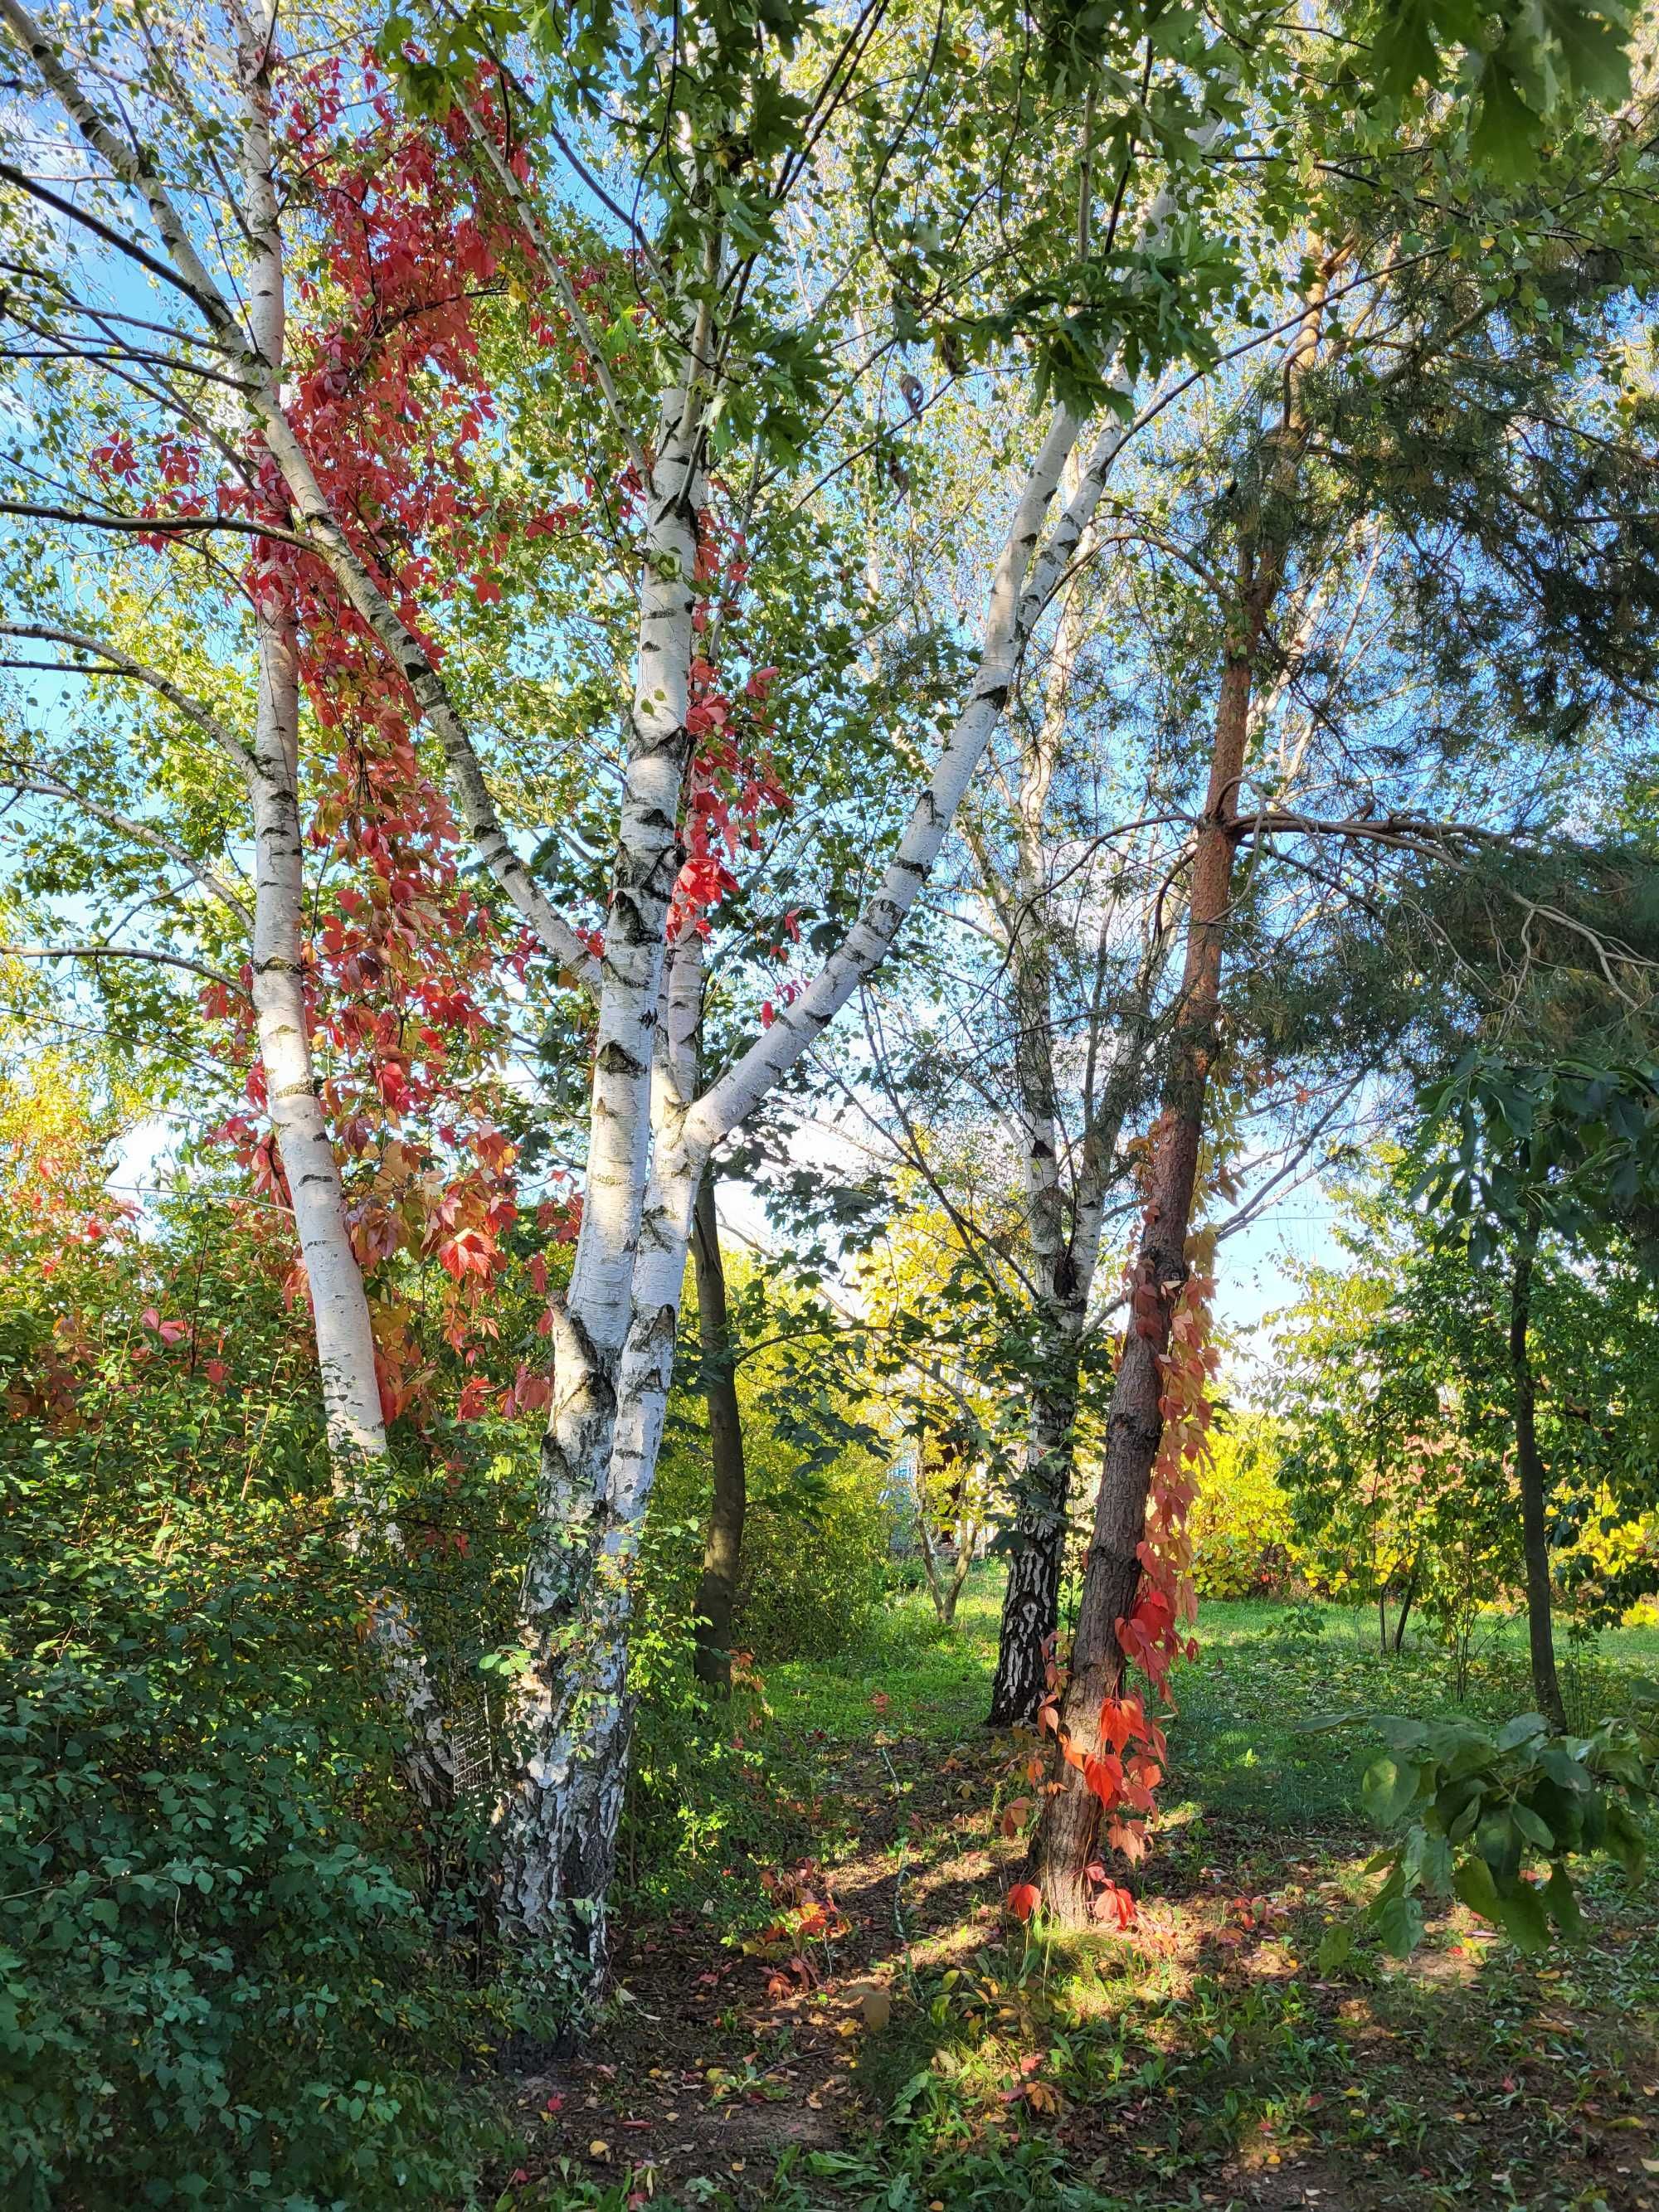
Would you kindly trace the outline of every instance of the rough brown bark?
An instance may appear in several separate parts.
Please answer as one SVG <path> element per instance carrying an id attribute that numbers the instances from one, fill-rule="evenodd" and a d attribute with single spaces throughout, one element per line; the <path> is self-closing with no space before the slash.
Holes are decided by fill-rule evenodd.
<path id="1" fill-rule="evenodd" d="M 1160 1362 L 1167 1351 L 1174 1305 L 1188 1273 L 1185 1249 L 1194 1190 L 1206 1087 L 1215 1042 L 1222 955 L 1235 848 L 1231 825 L 1248 730 L 1253 657 L 1267 602 L 1260 598 L 1248 613 L 1243 633 L 1232 641 L 1223 672 L 1207 797 L 1192 872 L 1191 903 L 1179 1023 L 1173 1043 L 1135 1279 L 1158 1292 L 1155 1313 L 1132 1322 L 1125 1334 L 1109 1413 L 1101 1480 L 1060 1722 L 1071 1743 L 1097 1753 L 1101 1705 L 1121 1689 L 1124 1663 L 1115 1626 L 1132 1609 L 1142 1573 L 1139 1557 L 1152 1473 L 1162 1437 Z M 1101 1806 L 1076 1769 L 1062 1763 L 1036 1839 L 1035 1868 L 1046 1911 L 1069 1925 L 1087 1922 L 1090 1899 L 1085 1869 L 1094 1858 Z"/>
<path id="2" fill-rule="evenodd" d="M 1420 1569 L 1420 1553 L 1413 1561 L 1392 1638 L 1392 1648 L 1396 1656 L 1402 1651 L 1407 1620 L 1416 1596 Z"/>
<path id="3" fill-rule="evenodd" d="M 1176 1302 L 1188 1273 L 1187 1254 L 1207 1083 L 1217 1046 L 1222 964 L 1232 890 L 1238 793 L 1246 763 L 1255 666 L 1267 619 L 1284 574 L 1283 524 L 1264 528 L 1261 516 L 1240 531 L 1237 598 L 1220 678 L 1208 785 L 1192 862 L 1185 961 L 1152 1158 L 1134 1285 L 1157 1294 L 1133 1312 L 1125 1333 L 1109 1412 L 1102 1473 L 1069 1668 L 1059 1715 L 1061 1734 L 1079 1753 L 1102 1751 L 1101 1706 L 1122 1689 L 1125 1662 L 1116 1631 L 1138 1595 L 1147 1497 L 1163 1432 L 1162 1371 Z M 1065 1924 L 1086 1924 L 1091 1899 L 1086 1869 L 1094 1859 L 1102 1807 L 1075 1765 L 1056 1759 L 1053 1787 L 1033 1844 L 1033 1870 L 1047 1914 Z M 1285 416 L 1273 448 L 1269 489 L 1280 500 L 1290 491 L 1302 443 L 1297 387 L 1318 345 L 1326 276 L 1314 291 L 1285 364 Z"/>
<path id="4" fill-rule="evenodd" d="M 1529 1223 L 1522 1233 L 1511 1275 L 1509 1344 L 1515 1399 L 1517 1468 L 1522 1498 L 1527 1604 L 1531 1667 L 1537 1709 L 1555 1728 L 1565 1730 L 1566 1721 L 1553 1649 L 1549 1555 L 1546 1516 L 1547 1476 L 1536 1441 L 1535 1385 L 1529 1350 L 1530 1297 L 1537 1237 L 1536 1224 Z"/>
<path id="5" fill-rule="evenodd" d="M 720 1696 L 730 1695 L 732 1626 L 738 1593 L 746 1504 L 746 1474 L 740 1408 L 736 1386 L 723 1263 L 719 1243 L 713 1168 L 704 1173 L 694 1211 L 692 1247 L 696 1288 L 702 1386 L 708 1421 L 713 1492 L 702 1568 L 696 1599 L 696 1672 L 702 1681 Z"/>

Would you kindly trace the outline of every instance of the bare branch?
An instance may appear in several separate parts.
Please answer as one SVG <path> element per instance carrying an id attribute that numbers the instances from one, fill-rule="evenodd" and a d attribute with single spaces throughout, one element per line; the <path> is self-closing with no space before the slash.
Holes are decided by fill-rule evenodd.
<path id="1" fill-rule="evenodd" d="M 155 963 L 198 975 L 246 998 L 249 995 L 240 980 L 206 963 L 158 950 L 119 945 L 81 944 L 40 947 L 0 945 L 0 957 L 26 959 L 76 958 L 93 961 L 121 958 Z"/>

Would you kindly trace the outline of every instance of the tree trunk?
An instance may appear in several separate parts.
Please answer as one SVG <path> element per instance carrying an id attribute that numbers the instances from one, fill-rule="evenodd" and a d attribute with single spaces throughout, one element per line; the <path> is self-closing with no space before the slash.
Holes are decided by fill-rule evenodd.
<path id="1" fill-rule="evenodd" d="M 536 1946 L 546 1972 L 564 1981 L 574 2006 L 603 1981 L 608 1961 L 607 1894 L 614 1875 L 634 1711 L 626 1669 L 637 1549 L 661 1437 L 673 1364 L 678 1305 L 702 1160 L 670 1146 L 642 1209 L 634 1319 L 614 1368 L 598 1361 L 577 1318 L 555 1308 L 555 1408 L 543 1445 L 540 1489 L 521 1615 L 532 1664 L 520 1680 L 513 1721 L 525 1750 L 506 1805 L 500 1917 L 509 1936 Z"/>
<path id="2" fill-rule="evenodd" d="M 259 556 L 268 568 L 254 602 L 259 684 L 249 784 L 255 841 L 255 897 L 251 960 L 252 988 L 266 1101 L 304 1266 L 313 1328 L 334 1494 L 348 1507 L 348 1548 L 362 1556 L 381 1546 L 402 1551 L 400 1531 L 382 1516 L 374 1488 L 387 1453 L 368 1297 L 351 1238 L 344 1190 L 313 1072 L 304 968 L 304 846 L 298 790 L 301 674 L 298 621 L 277 547 L 262 543 Z M 276 380 L 282 376 L 285 333 L 284 261 L 270 133 L 270 79 L 274 17 L 241 24 L 240 58 L 246 102 L 242 165 L 252 250 L 247 319 L 254 343 Z M 441 1805 L 453 1794 L 454 1764 L 441 1707 L 402 1602 L 385 1589 L 370 1595 L 368 1628 L 392 1698 L 410 1731 L 404 1770 L 424 1802 Z"/>
<path id="3" fill-rule="evenodd" d="M 1396 1656 L 1401 1652 L 1407 1620 L 1416 1596 L 1420 1571 L 1421 1553 L 1414 1556 L 1402 1598 L 1392 1638 L 1392 1648 Z"/>
<path id="4" fill-rule="evenodd" d="M 1139 1589 L 1148 1492 L 1163 1434 L 1162 1376 L 1176 1301 L 1188 1276 L 1187 1254 L 1208 1079 L 1217 1048 L 1222 964 L 1232 889 L 1238 794 L 1246 764 L 1255 654 L 1283 573 L 1283 526 L 1267 534 L 1257 519 L 1240 532 L 1237 594 L 1218 690 L 1208 785 L 1192 864 L 1185 958 L 1133 1281 L 1137 1297 L 1126 1328 L 1109 1410 L 1100 1483 L 1068 1674 L 1059 1715 L 1061 1734 L 1080 1754 L 1099 1756 L 1103 1705 L 1121 1693 L 1125 1666 L 1116 1626 L 1129 1615 Z M 1091 1901 L 1086 1869 L 1094 1860 L 1102 1806 L 1075 1765 L 1056 1759 L 1054 1784 L 1033 1843 L 1032 1863 L 1045 1911 L 1063 1924 L 1086 1925 Z M 1297 380 L 1317 346 L 1326 279 L 1321 278 L 1285 359 L 1285 420 L 1275 445 L 1272 491 L 1283 496 L 1295 465 Z"/>
<path id="5" fill-rule="evenodd" d="M 701 939 L 690 931 L 672 948 L 651 1097 L 653 1172 L 639 1208 L 627 1332 L 617 1356 L 599 1346 L 573 1304 L 553 1306 L 555 1384 L 521 1609 L 522 1634 L 532 1662 L 519 1681 L 513 1721 L 524 1748 L 520 1771 L 503 1809 L 504 1845 L 499 1916 L 510 1937 L 534 1945 L 545 1972 L 563 1983 L 574 2010 L 603 1980 L 609 1958 L 605 1900 L 615 1870 L 633 1717 L 626 1672 L 635 1559 L 662 1435 L 696 1201 L 708 1154 L 685 1141 L 686 1103 L 694 1082 L 701 996 Z"/>
<path id="6" fill-rule="evenodd" d="M 729 1695 L 731 1686 L 731 1631 L 738 1593 L 746 1504 L 746 1475 L 741 1417 L 730 1333 L 723 1261 L 719 1243 L 713 1166 L 703 1174 L 694 1211 L 692 1248 L 696 1285 L 702 1386 L 709 1427 L 712 1498 L 702 1569 L 696 1598 L 696 1669 L 699 1679 L 720 1696 Z"/>
<path id="7" fill-rule="evenodd" d="M 1521 1233 L 1511 1276 L 1509 1346 L 1514 1389 L 1517 1466 L 1521 1490 L 1530 1662 L 1537 1710 L 1558 1730 L 1566 1728 L 1565 1707 L 1557 1673 L 1553 1644 L 1549 1551 L 1546 1515 L 1547 1475 L 1537 1444 L 1535 1420 L 1535 1383 L 1529 1352 L 1530 1299 L 1538 1232 L 1536 1222 L 1529 1220 Z"/>
<path id="8" fill-rule="evenodd" d="M 1186 1246 L 1196 1177 L 1204 1099 L 1219 1007 L 1220 963 L 1231 883 L 1234 844 L 1230 823 L 1243 762 L 1251 683 L 1251 659 L 1259 620 L 1230 653 L 1222 681 L 1205 819 L 1193 866 L 1191 909 L 1179 1024 L 1174 1042 L 1135 1279 L 1157 1299 L 1152 1312 L 1132 1321 L 1125 1334 L 1109 1412 L 1102 1475 L 1060 1721 L 1070 1742 L 1092 1754 L 1100 1751 L 1100 1712 L 1104 1701 L 1121 1693 L 1124 1665 L 1115 1627 L 1133 1608 L 1139 1583 L 1146 1499 L 1162 1434 L 1161 1373 L 1176 1298 L 1187 1279 Z M 1076 1768 L 1063 1763 L 1036 1838 L 1035 1862 L 1045 1910 L 1066 1924 L 1085 1924 L 1091 1899 L 1085 1869 L 1093 1860 L 1101 1805 Z"/>
<path id="9" fill-rule="evenodd" d="M 954 1533 L 949 1573 L 945 1571 L 933 1534 L 926 1474 L 926 1438 L 921 1439 L 918 1449 L 917 1504 L 918 1537 L 929 1589 L 938 1619 L 944 1626 L 952 1626 L 959 1598 L 970 1569 L 978 1527 L 972 1502 L 975 1468 L 965 1453 L 948 1442 L 944 1449 L 946 1471 L 953 1461 L 961 1471 L 955 1492 Z"/>
<path id="10" fill-rule="evenodd" d="M 988 895 L 1003 919 L 1008 949 L 1015 1030 L 1014 1072 L 1023 1128 L 1025 1216 L 1052 1375 L 1032 1389 L 1018 1510 L 1008 1565 L 988 1726 L 1030 1723 L 1043 1690 L 1058 1612 L 1073 1471 L 1079 1343 L 1099 1253 L 1104 1194 L 1151 1031 L 1151 1000 L 1162 961 L 1161 943 L 1143 969 L 1138 1002 L 1124 1029 L 1127 1046 L 1083 1134 L 1083 1168 L 1073 1192 L 1072 1234 L 1067 1237 L 1059 1167 L 1060 1129 L 1054 1067 L 1053 960 L 1047 920 L 1048 863 L 1043 833 L 1048 797 L 1060 760 L 1072 680 L 1085 635 L 1083 593 L 1076 579 L 1065 593 L 1054 635 L 1041 721 L 1026 743 L 1014 816 L 1016 865 L 1012 904 L 997 890 L 1000 873 L 970 834 Z M 1145 237 L 1164 237 L 1176 212 L 1167 185 L 1147 210 Z M 1079 253 L 1086 253 L 1090 210 L 1086 187 L 1079 205 Z M 1219 118 L 1206 118 L 1196 135 L 1206 148 L 1220 132 Z"/>
<path id="11" fill-rule="evenodd" d="M 549 1968 L 578 1988 L 602 1981 L 606 1960 L 605 1896 L 614 1868 L 631 1716 L 626 1685 L 629 1562 L 659 1446 L 696 1186 L 712 1152 L 801 1057 L 883 958 L 931 870 L 1005 706 L 1025 645 L 1072 562 L 1128 429 L 1116 420 L 1102 428 L 1073 495 L 1038 550 L 1053 495 L 1081 425 L 1065 408 L 1056 410 L 1022 489 L 991 584 L 978 665 L 970 690 L 874 893 L 808 987 L 696 1103 L 684 1063 L 696 1033 L 696 1009 L 676 1006 L 676 969 L 689 963 L 696 932 L 679 942 L 669 974 L 670 1079 L 647 1135 L 640 1126 L 659 1009 L 661 951 L 676 866 L 678 792 L 690 741 L 686 729 L 702 426 L 691 407 L 709 336 L 702 322 L 688 351 L 684 409 L 667 408 L 646 538 L 635 698 L 611 912 L 605 934 L 585 1210 L 568 1301 L 554 1316 L 555 1387 L 520 1617 L 530 1665 L 520 1680 L 514 1718 L 526 1752 L 503 1811 L 502 1923 L 511 1936 L 538 1945 Z"/>
<path id="12" fill-rule="evenodd" d="M 1014 1033 L 1013 1066 L 1022 1130 L 1024 1210 L 1046 1363 L 1052 1370 L 1032 1383 L 1018 1502 L 1000 1620 L 999 1652 L 988 1725 L 1006 1726 L 1034 1721 L 1056 1631 L 1072 1471 L 1079 1335 L 1089 1285 L 1081 1283 L 1066 1231 L 1060 1163 L 1060 1120 L 1054 1062 L 1054 963 L 1048 915 L 1048 867 L 1043 834 L 1048 799 L 1063 749 L 1071 685 L 1084 635 L 1083 591 L 1075 579 L 1061 603 L 1045 689 L 1044 710 L 1026 743 L 1014 819 L 1016 861 L 1013 902 L 996 899 L 1007 934 Z M 994 884 L 994 863 L 983 872 Z"/>
<path id="13" fill-rule="evenodd" d="M 1046 1669 L 1056 1630 L 1070 1485 L 1076 1402 L 1074 1343 L 1069 1345 L 1073 1370 L 1053 1387 L 1035 1392 L 1028 1428 L 1021 1497 L 1009 1548 L 997 1662 L 987 1725 L 1002 1728 L 1034 1722 L 1045 1685 Z"/>

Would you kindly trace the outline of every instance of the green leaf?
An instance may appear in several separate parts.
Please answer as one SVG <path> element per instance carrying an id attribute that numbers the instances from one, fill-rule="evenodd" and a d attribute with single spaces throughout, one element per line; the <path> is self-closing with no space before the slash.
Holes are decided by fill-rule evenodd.
<path id="1" fill-rule="evenodd" d="M 1614 7 L 1585 8 L 1573 0 L 1540 0 L 1540 13 L 1546 27 L 1560 50 L 1565 76 L 1575 88 L 1602 101 L 1613 102 L 1623 98 L 1630 83 L 1629 26 L 1623 9 Z"/>
<path id="2" fill-rule="evenodd" d="M 1522 1835 L 1541 1850 L 1547 1852 L 1554 1850 L 1556 1839 L 1547 1826 L 1536 1813 L 1517 1802 L 1511 1808 L 1511 1816 Z"/>
<path id="3" fill-rule="evenodd" d="M 1524 1858 L 1524 1841 L 1507 1808 L 1492 1808 L 1481 1820 L 1476 1831 L 1476 1849 L 1500 1881 L 1517 1878 Z"/>
<path id="4" fill-rule="evenodd" d="M 1606 1802 L 1604 1847 L 1618 1860 L 1630 1882 L 1639 1880 L 1645 1863 L 1646 1851 L 1644 1838 L 1626 1806 L 1617 1798 L 1609 1798 Z"/>
<path id="5" fill-rule="evenodd" d="M 1549 1734 L 1549 1724 L 1541 1715 L 1533 1712 L 1516 1716 L 1504 1725 L 1497 1739 L 1497 1747 L 1501 1751 L 1510 1751 Z"/>
<path id="6" fill-rule="evenodd" d="M 1539 1754 L 1539 1763 L 1546 1774 L 1564 1789 L 1583 1794 L 1594 1787 L 1592 1777 L 1586 1766 L 1559 1741 L 1543 1747 Z"/>
<path id="7" fill-rule="evenodd" d="M 1428 1732 L 1427 1748 L 1441 1770 L 1441 1785 L 1455 1783 L 1492 1764 L 1500 1747 L 1486 1733 L 1460 1723 L 1435 1728 Z"/>
<path id="8" fill-rule="evenodd" d="M 1462 1858 L 1454 1871 L 1452 1881 L 1455 1894 L 1477 1916 L 1495 1925 L 1500 1921 L 1500 1901 L 1492 1874 L 1485 1859 L 1475 1854 Z"/>
<path id="9" fill-rule="evenodd" d="M 1322 1936 L 1316 1954 L 1316 1965 L 1321 1973 L 1329 1973 L 1346 1961 L 1352 1953 L 1353 1943 L 1352 1929 L 1347 1923 L 1338 1922 L 1327 1928 Z"/>
<path id="10" fill-rule="evenodd" d="M 1425 1888 L 1433 1896 L 1444 1897 L 1451 1882 L 1451 1845 L 1444 1835 L 1428 1835 L 1425 1839 L 1421 1861 L 1421 1877 Z"/>
<path id="11" fill-rule="evenodd" d="M 1582 1915 L 1572 1883 L 1564 1863 L 1557 1862 L 1543 1893 L 1546 1907 L 1563 1934 L 1571 1940 L 1579 1940 L 1584 1932 Z"/>
<path id="12" fill-rule="evenodd" d="M 1384 15 L 1376 42 L 1375 52 L 1379 88 L 1389 96 L 1398 98 L 1409 94 L 1419 82 L 1437 83 L 1440 74 L 1439 52 L 1431 21 L 1431 0 L 1404 0 Z"/>
<path id="13" fill-rule="evenodd" d="M 1414 1896 L 1385 1897 L 1372 1911 L 1382 1947 L 1392 1955 L 1402 1959 L 1409 1956 L 1421 1938 L 1424 1923 L 1424 1913 L 1421 1901 Z"/>
<path id="14" fill-rule="evenodd" d="M 1498 1911 L 1501 1923 L 1516 1947 L 1533 1954 L 1547 1950 L 1549 1941 L 1548 1920 L 1540 1893 L 1531 1884 L 1519 1881 L 1511 1890 L 1498 1892 Z"/>
<path id="15" fill-rule="evenodd" d="M 1381 1737 L 1394 1751 L 1420 1752 L 1429 1744 L 1431 1731 L 1425 1724 L 1419 1721 L 1398 1716 L 1385 1715 L 1377 1717 L 1376 1726 Z"/>
<path id="16" fill-rule="evenodd" d="M 1502 181 L 1513 182 L 1526 175 L 1532 166 L 1540 128 L 1539 118 L 1522 96 L 1516 71 L 1501 51 L 1486 57 L 1479 78 L 1477 118 L 1470 143 L 1474 159 Z"/>
<path id="17" fill-rule="evenodd" d="M 1414 1764 L 1402 1764 L 1386 1753 L 1375 1760 L 1365 1772 L 1361 1790 L 1367 1810 L 1378 1826 L 1389 1826 L 1404 1813 L 1417 1794 L 1418 1770 Z"/>

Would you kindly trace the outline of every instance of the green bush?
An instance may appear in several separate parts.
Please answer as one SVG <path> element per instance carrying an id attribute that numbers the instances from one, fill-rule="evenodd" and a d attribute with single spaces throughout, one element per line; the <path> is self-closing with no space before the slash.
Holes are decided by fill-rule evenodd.
<path id="1" fill-rule="evenodd" d="M 1279 1425 L 1263 1415 L 1248 1413 L 1232 1417 L 1212 1437 L 1212 1462 L 1203 1471 L 1188 1523 L 1194 1547 L 1193 1580 L 1200 1598 L 1233 1600 L 1276 1592 L 1285 1579 L 1291 1523 L 1290 1504 L 1277 1479 L 1279 1444 Z"/>
<path id="2" fill-rule="evenodd" d="M 51 1455 L 38 1446 L 35 1481 L 0 1477 L 0 2200 L 20 2208 L 281 2207 L 283 2211 L 462 2203 L 484 2137 L 450 2084 L 489 2031 L 483 2001 L 449 1966 L 416 1893 L 421 1863 L 398 1832 L 406 1821 L 356 1633 L 362 1603 L 319 1510 L 246 1506 L 234 1529 L 178 1505 L 161 1528 L 88 1526 L 86 1494 L 52 1482 Z"/>
<path id="3" fill-rule="evenodd" d="M 882 1472 L 867 1455 L 850 1454 L 816 1480 L 769 1488 L 750 1504 L 738 1614 L 738 1634 L 763 1665 L 781 1659 L 824 1657 L 861 1642 L 887 1589 L 889 1521 L 880 1494 Z"/>
<path id="4" fill-rule="evenodd" d="M 838 1451 L 793 1443 L 781 1431 L 767 1398 L 769 1381 L 748 1367 L 739 1370 L 739 1398 L 744 1414 L 748 1502 L 734 1638 L 763 1667 L 784 1659 L 829 1656 L 860 1642 L 889 1586 L 890 1510 L 883 1496 L 886 1467 L 880 1455 L 855 1443 Z M 650 1510 L 653 1530 L 679 1533 L 658 1544 L 649 1575 L 665 1612 L 672 1594 L 689 1617 L 695 1598 L 711 1484 L 702 1400 L 690 1389 L 676 1391 L 669 1433 L 659 1466 Z"/>
<path id="5" fill-rule="evenodd" d="M 650 1522 L 637 1566 L 638 1585 L 629 1653 L 629 1684 L 637 1703 L 622 1837 L 622 1872 L 632 1895 L 661 1910 L 702 1903 L 713 1877 L 728 1882 L 734 1863 L 771 1863 L 805 1848 L 796 1824 L 783 1810 L 769 1765 L 765 1695 L 740 1668 L 731 1701 L 712 1704 L 694 1668 L 693 1568 L 701 1553 L 702 1533 L 696 1522 L 672 1523 L 657 1514 Z"/>

